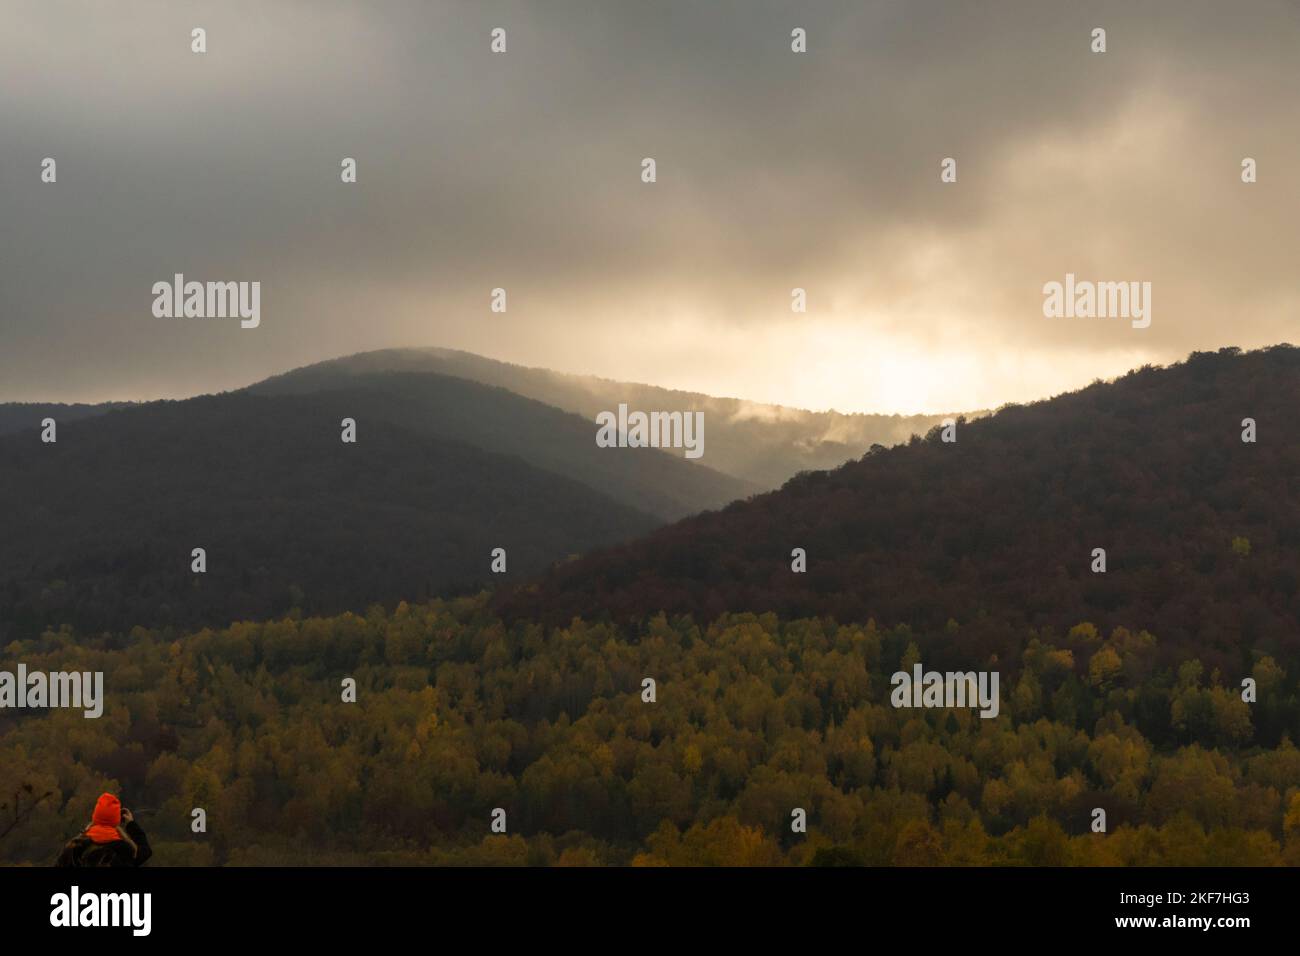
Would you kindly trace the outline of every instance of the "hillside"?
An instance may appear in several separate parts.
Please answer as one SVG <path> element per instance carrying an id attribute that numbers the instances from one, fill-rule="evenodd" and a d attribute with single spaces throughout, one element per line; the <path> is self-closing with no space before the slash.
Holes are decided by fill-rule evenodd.
<path id="1" fill-rule="evenodd" d="M 536 573 L 553 560 L 645 532 L 660 522 L 567 478 L 538 469 L 523 461 L 400 428 L 368 413 L 383 399 L 364 392 L 340 392 L 306 398 L 233 394 L 150 404 L 60 425 L 57 444 L 42 444 L 35 429 L 0 438 L 0 496 L 7 504 L 4 534 L 0 539 L 0 640 L 65 622 L 93 632 L 143 625 L 191 626 L 278 615 L 294 607 L 317 613 L 445 593 L 488 583 L 490 553 L 495 546 L 507 549 L 508 576 Z M 339 422 L 346 415 L 358 419 L 358 443 L 341 442 Z M 207 549 L 207 574 L 192 574 L 190 553 L 195 546 Z"/>
<path id="2" fill-rule="evenodd" d="M 606 449 L 595 445 L 595 422 L 495 387 L 441 374 L 403 372 L 342 374 L 331 366 L 315 366 L 278 376 L 247 389 L 254 394 L 275 395 L 325 393 L 345 389 L 366 398 L 354 417 L 383 421 L 434 437 L 464 442 L 493 452 L 516 455 L 535 466 L 579 481 L 623 504 L 669 521 L 724 505 L 759 491 L 758 487 L 705 466 L 652 448 Z"/>
<path id="3" fill-rule="evenodd" d="M 874 444 L 891 445 L 907 441 L 912 434 L 923 433 L 943 419 L 943 415 L 909 416 L 818 412 L 560 372 L 511 364 L 456 350 L 427 348 L 378 350 L 324 362 L 293 373 L 357 375 L 391 371 L 434 372 L 498 386 L 593 421 L 598 412 L 615 409 L 623 401 L 632 409 L 704 411 L 708 446 L 702 463 L 769 491 L 801 471 L 831 469 L 862 454 Z"/>
<path id="4" fill-rule="evenodd" d="M 70 426 L 55 450 L 28 433 L 0 440 L 7 489 L 21 484 L 20 537 L 3 551 L 10 572 L 30 554 L 90 554 L 64 586 L 45 584 L 39 611 L 72 596 L 89 630 L 20 634 L 7 652 L 38 670 L 101 669 L 112 694 L 106 720 L 0 712 L 0 768 L 48 800 L 0 844 L 0 862 L 39 864 L 84 821 L 87 794 L 120 789 L 149 810 L 156 865 L 635 865 L 1268 866 L 1300 863 L 1300 656 L 1297 652 L 1298 427 L 1284 413 L 1300 379 L 1300 351 L 1283 346 L 1242 356 L 1228 349 L 959 426 L 956 444 L 921 439 L 570 562 L 537 579 L 511 553 L 513 590 L 422 601 L 421 573 L 469 583 L 483 525 L 515 542 L 586 528 L 594 541 L 653 523 L 547 471 L 378 421 L 393 393 L 366 389 L 269 398 L 244 393 L 136 408 Z M 408 590 L 388 607 L 327 617 L 289 616 L 186 631 L 147 623 L 163 596 L 189 618 L 203 617 L 216 570 L 199 583 L 183 572 L 193 538 L 204 533 L 212 556 L 262 549 L 247 603 L 302 588 L 298 606 L 356 606 L 369 586 Z M 973 709 L 897 707 L 891 675 L 920 665 L 997 673 L 1000 708 L 986 720 Z M 334 422 L 361 408 L 359 445 L 341 446 Z M 106 619 L 141 614 L 128 639 L 100 632 Z M 1087 571 L 1093 546 L 1108 548 L 1107 574 Z M 807 548 L 808 572 L 790 573 L 789 549 Z M 211 830 L 196 837 L 189 813 L 202 804 Z M 341 678 L 355 678 L 359 702 L 340 702 Z M 1258 443 L 1240 442 L 1243 417 L 1258 421 Z M 509 814 L 508 835 L 489 829 L 497 807 Z M 792 807 L 807 812 L 807 833 L 792 830 Z M 287 565 L 318 576 L 284 584 Z M 1242 677 L 1256 681 L 1258 701 L 1242 698 Z M 28 579 L 10 573 L 0 596 Z"/>
<path id="5" fill-rule="evenodd" d="M 645 539 L 556 568 L 538 584 L 505 596 L 501 604 L 511 616 L 565 622 L 575 615 L 638 619 L 662 610 L 711 620 L 724 611 L 775 611 L 786 617 L 827 614 L 843 621 L 876 620 L 942 632 L 951 619 L 964 647 L 1016 657 L 1030 628 L 1063 630 L 1080 621 L 1157 631 L 1168 656 L 1194 649 L 1208 665 L 1239 670 L 1255 651 L 1295 659 L 1300 640 L 1300 425 L 1291 406 L 1300 391 L 1300 350 L 1280 346 L 1252 353 L 1197 353 L 1173 368 L 1136 370 L 1120 379 L 959 426 L 956 443 L 942 443 L 937 434 L 890 450 L 879 450 L 832 472 L 802 476 L 775 492 L 661 529 Z M 1258 422 L 1258 443 L 1243 443 L 1241 422 L 1249 416 Z M 793 548 L 807 550 L 807 573 L 791 572 Z M 1092 549 L 1106 549 L 1107 573 L 1092 573 Z"/>
<path id="6" fill-rule="evenodd" d="M 53 418 L 59 423 L 97 416 L 116 409 L 129 407 L 134 403 L 120 402 L 110 402 L 101 404 L 29 403 L 0 403 L 0 436 L 28 429 L 39 428 L 41 421 L 48 417 Z"/>

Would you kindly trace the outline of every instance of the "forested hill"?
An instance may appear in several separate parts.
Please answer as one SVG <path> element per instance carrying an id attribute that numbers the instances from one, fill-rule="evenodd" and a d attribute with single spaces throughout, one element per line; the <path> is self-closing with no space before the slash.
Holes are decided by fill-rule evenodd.
<path id="1" fill-rule="evenodd" d="M 804 474 L 774 492 L 661 529 L 645 539 L 553 569 L 539 584 L 505 595 L 500 605 L 510 616 L 566 622 L 575 615 L 641 619 L 660 610 L 710 620 L 723 611 L 775 611 L 787 617 L 813 615 L 942 629 L 952 620 L 966 647 L 1014 655 L 1029 627 L 1066 628 L 1079 621 L 1154 630 L 1168 656 L 1193 648 L 1208 665 L 1236 666 L 1251 651 L 1295 658 L 1300 633 L 1300 417 L 1300 350 L 1279 346 L 1256 352 L 1197 353 L 1173 367 L 1138 369 L 1117 380 L 957 426 L 955 443 L 942 442 L 938 430 L 905 446 L 877 450 L 832 472 Z M 807 573 L 792 572 L 794 548 L 806 549 Z M 1242 442 L 1245 418 L 1257 421 L 1258 441 Z M 1106 573 L 1092 572 L 1095 548 L 1105 548 Z"/>
<path id="2" fill-rule="evenodd" d="M 398 371 L 443 374 L 495 386 L 592 420 L 600 411 L 616 409 L 621 401 L 634 409 L 700 411 L 706 419 L 707 450 L 702 462 L 766 491 L 777 487 L 800 471 L 836 467 L 866 451 L 874 443 L 894 445 L 939 423 L 945 415 L 890 415 L 816 411 L 710 395 L 511 364 L 456 350 L 436 348 L 382 349 L 327 361 L 272 378 L 263 384 L 279 387 L 304 378 L 346 380 L 351 377 Z"/>
<path id="3" fill-rule="evenodd" d="M 43 420 L 48 417 L 53 418 L 58 422 L 77 420 L 101 415 L 116 409 L 130 407 L 135 403 L 123 402 L 110 402 L 98 404 L 32 403 L 10 402 L 0 404 L 0 435 L 10 434 L 22 430 L 38 428 Z"/>
<path id="4" fill-rule="evenodd" d="M 434 437 L 462 441 L 493 452 L 516 455 L 540 468 L 575 479 L 632 508 L 658 516 L 665 522 L 729 503 L 762 490 L 756 486 L 713 469 L 655 448 L 605 449 L 596 444 L 596 422 L 499 388 L 447 375 L 407 372 L 343 374 L 331 365 L 310 367 L 273 378 L 248 388 L 256 394 L 314 394 L 343 390 L 366 397 L 364 412 L 368 420 L 382 420 Z M 709 435 L 706 430 L 706 460 Z"/>
<path id="5" fill-rule="evenodd" d="M 532 572 L 594 546 L 629 539 L 660 523 L 575 481 L 508 457 L 397 427 L 384 421 L 378 406 L 393 399 L 362 392 L 337 391 L 309 397 L 262 397 L 240 393 L 144 405 L 85 420 L 59 422 L 56 444 L 43 444 L 35 428 L 0 438 L 0 493 L 7 514 L 0 542 L 0 647 L 8 638 L 67 623 L 82 631 L 128 631 L 133 627 L 221 625 L 237 619 L 260 619 L 288 612 L 325 613 L 446 593 Z M 345 416 L 357 419 L 357 443 L 342 443 L 340 423 Z M 490 573 L 491 550 L 506 548 L 507 573 Z M 191 573 L 192 549 L 206 549 L 207 572 Z"/>

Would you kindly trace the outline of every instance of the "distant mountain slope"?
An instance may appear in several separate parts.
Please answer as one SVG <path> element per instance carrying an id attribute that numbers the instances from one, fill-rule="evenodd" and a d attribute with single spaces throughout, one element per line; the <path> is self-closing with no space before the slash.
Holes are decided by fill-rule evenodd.
<path id="1" fill-rule="evenodd" d="M 943 631 L 950 618 L 963 639 L 992 653 L 1015 654 L 1029 628 L 1067 628 L 1081 621 L 1153 630 L 1168 656 L 1193 648 L 1203 662 L 1235 674 L 1255 652 L 1295 660 L 1300 648 L 1300 512 L 1300 350 L 1280 346 L 1252 353 L 1198 353 L 1172 368 L 1136 370 L 1114 383 L 1092 387 L 959 426 L 956 444 L 929 439 L 866 456 L 833 472 L 804 476 L 775 492 L 661 529 L 643 540 L 558 567 L 537 584 L 505 596 L 502 606 L 511 614 L 563 623 L 576 614 L 638 620 L 661 610 L 710 620 L 725 610 L 772 611 L 791 617 L 819 614 Z M 807 573 L 791 572 L 793 548 L 807 549 Z M 1258 422 L 1258 442 L 1242 443 L 1244 418 Z M 1092 573 L 1093 548 L 1106 549 L 1107 572 Z"/>
<path id="2" fill-rule="evenodd" d="M 312 613 L 355 608 L 488 585 L 491 549 L 506 548 L 509 576 L 535 573 L 559 558 L 646 532 L 660 522 L 567 478 L 454 441 L 436 439 L 381 421 L 370 393 L 342 391 L 303 398 L 231 394 L 149 404 L 61 425 L 57 444 L 42 444 L 35 429 L 0 438 L 0 495 L 5 505 L 4 533 L 0 537 L 0 647 L 6 637 L 64 621 L 92 631 L 169 624 L 188 626 L 278 615 L 295 606 Z M 358 418 L 358 443 L 340 441 L 340 419 Z M 206 548 L 207 574 L 191 574 L 191 549 Z"/>
<path id="3" fill-rule="evenodd" d="M 309 366 L 309 370 L 327 369 L 351 375 L 388 371 L 423 371 L 451 375 L 503 388 L 581 416 L 592 422 L 600 411 L 613 410 L 623 401 L 632 409 L 700 411 L 705 412 L 706 452 L 700 463 L 745 480 L 765 490 L 776 488 L 800 471 L 831 469 L 863 454 L 873 444 L 890 445 L 906 441 L 914 433 L 924 434 L 946 415 L 899 416 L 817 412 L 564 373 L 506 363 L 455 350 L 426 348 L 372 351 Z"/>
<path id="4" fill-rule="evenodd" d="M 10 434 L 21 430 L 39 427 L 42 420 L 48 417 L 55 419 L 57 424 L 97 416 L 116 409 L 131 407 L 131 402 L 109 402 L 98 404 L 27 403 L 0 403 L 0 435 Z"/>
<path id="5" fill-rule="evenodd" d="M 365 397 L 351 417 L 390 422 L 427 435 L 461 441 L 495 452 L 517 455 L 534 465 L 581 482 L 620 502 L 668 521 L 724 505 L 759 491 L 756 486 L 653 448 L 598 448 L 594 422 L 499 388 L 456 377 L 429 373 L 344 373 L 328 364 L 287 373 L 250 387 L 251 393 L 272 395 L 324 393 L 343 387 Z"/>

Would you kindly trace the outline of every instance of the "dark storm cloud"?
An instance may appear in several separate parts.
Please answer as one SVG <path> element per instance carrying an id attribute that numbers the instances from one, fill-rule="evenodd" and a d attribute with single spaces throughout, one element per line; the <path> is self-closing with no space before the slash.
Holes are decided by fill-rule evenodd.
<path id="1" fill-rule="evenodd" d="M 316 358 L 387 345 L 444 344 L 524 362 L 800 404 L 892 409 L 973 407 L 1032 397 L 1200 348 L 1287 339 L 1298 303 L 1294 278 L 1300 16 L 1294 3 L 1151 3 L 545 2 L 521 3 L 10 3 L 0 44 L 0 399 L 146 397 L 231 387 Z M 1093 278 L 1153 282 L 1153 327 L 1043 319 L 1041 285 L 1070 271 Z M 263 326 L 152 318 L 150 286 L 178 271 L 197 279 L 261 280 Z M 510 313 L 494 317 L 486 305 L 491 287 L 509 289 Z M 1241 185 L 1238 164 L 1247 154 L 1260 160 L 1260 183 Z M 791 287 L 808 288 L 809 314 L 789 313 Z M 359 183 L 339 183 L 341 157 L 358 158 Z M 938 162 L 956 156 L 959 182 L 941 186 Z M 507 28 L 509 53 L 489 53 L 488 31 Z M 58 159 L 59 183 L 39 182 L 41 157 Z M 189 53 L 189 30 L 207 29 L 209 53 Z M 1108 29 L 1108 53 L 1088 52 L 1092 27 Z M 641 157 L 658 160 L 659 183 L 638 180 Z M 809 53 L 790 53 L 792 27 L 808 29 Z"/>

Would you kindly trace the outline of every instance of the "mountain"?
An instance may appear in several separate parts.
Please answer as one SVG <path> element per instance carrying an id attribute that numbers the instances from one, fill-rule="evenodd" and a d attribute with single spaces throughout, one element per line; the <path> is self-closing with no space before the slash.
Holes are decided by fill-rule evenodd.
<path id="1" fill-rule="evenodd" d="M 360 421 L 384 421 L 434 437 L 460 441 L 498 453 L 516 455 L 535 466 L 579 481 L 625 505 L 669 521 L 726 504 L 760 491 L 757 486 L 654 448 L 613 449 L 597 447 L 595 422 L 496 387 L 445 375 L 422 372 L 345 372 L 327 363 L 280 375 L 250 387 L 251 393 L 267 395 L 306 395 L 347 389 L 366 398 L 351 414 Z"/>
<path id="2" fill-rule="evenodd" d="M 135 403 L 123 402 L 110 402 L 98 404 L 31 403 L 0 403 L 0 436 L 31 428 L 38 428 L 43 419 L 48 417 L 56 420 L 60 427 L 66 422 L 97 416 L 116 409 L 129 407 Z"/>
<path id="3" fill-rule="evenodd" d="M 954 444 L 932 435 L 570 562 L 536 578 L 559 534 L 591 548 L 656 524 L 561 476 L 388 421 L 410 398 L 386 388 L 328 389 L 303 396 L 242 393 L 137 407 L 61 428 L 58 446 L 42 446 L 34 429 L 0 440 L 0 493 L 16 503 L 17 536 L 0 538 L 0 621 L 32 623 L 49 611 L 75 610 L 90 633 L 21 635 L 5 651 L 36 673 L 96 669 L 111 692 L 110 720 L 84 720 L 0 712 L 0 765 L 16 791 L 54 796 L 0 842 L 0 862 L 38 865 L 84 823 L 88 797 L 109 788 L 148 808 L 153 865 L 639 865 L 1268 866 L 1300 864 L 1298 574 L 1300 547 L 1300 428 L 1287 413 L 1300 385 L 1300 351 L 1280 347 L 1243 356 L 1230 349 L 958 425 Z M 989 677 L 990 704 L 900 706 L 895 676 L 921 666 Z M 149 621 L 203 619 L 235 608 L 360 606 L 377 591 L 411 599 L 324 618 L 297 614 L 193 630 Z M 512 588 L 420 601 L 437 587 L 475 587 L 497 538 L 510 550 Z M 214 788 L 212 840 L 193 840 L 194 780 Z M 355 675 L 362 700 L 339 711 L 339 679 Z M 189 547 L 209 547 L 208 575 L 188 574 Z M 489 834 L 490 807 L 509 810 L 510 838 Z M 339 443 L 338 421 L 357 417 L 358 444 Z M 790 548 L 807 548 L 807 572 L 790 572 Z M 1106 574 L 1092 573 L 1093 548 L 1107 548 Z M 128 636 L 95 631 L 139 616 Z M 1257 425 L 1257 442 L 1241 441 L 1245 418 Z M 1247 674 L 1259 698 L 1242 696 Z"/>
<path id="4" fill-rule="evenodd" d="M 706 449 L 703 461 L 713 468 L 770 491 L 801 471 L 831 469 L 865 453 L 873 444 L 894 445 L 939 424 L 947 415 L 903 416 L 812 411 L 566 373 L 511 364 L 460 351 L 436 348 L 378 350 L 323 362 L 295 373 L 358 375 L 397 371 L 434 372 L 501 387 L 582 417 L 592 423 L 601 411 L 615 411 L 620 403 L 645 411 L 701 411 L 705 413 Z"/>
<path id="5" fill-rule="evenodd" d="M 1197 353 L 1170 368 L 1143 367 L 1118 380 L 958 425 L 955 443 L 941 442 L 938 431 L 891 450 L 879 449 L 832 472 L 800 476 L 780 490 L 663 528 L 645 538 L 553 569 L 539 583 L 502 595 L 501 605 L 510 616 L 564 623 L 574 615 L 639 621 L 660 611 L 711 620 L 724 611 L 775 611 L 785 618 L 828 614 L 841 621 L 875 620 L 931 632 L 940 647 L 959 633 L 964 648 L 1015 656 L 1034 629 L 1062 631 L 1084 620 L 1100 627 L 1150 628 L 1171 660 L 1192 648 L 1206 665 L 1237 674 L 1254 652 L 1295 660 L 1300 644 L 1300 421 L 1290 406 L 1300 394 L 1300 350 L 1279 346 L 1250 353 Z M 794 548 L 806 549 L 807 572 L 791 571 Z M 1241 440 L 1246 417 L 1257 422 L 1258 442 Z M 1105 548 L 1106 573 L 1092 571 L 1095 548 Z"/>
<path id="6" fill-rule="evenodd" d="M 65 622 L 93 632 L 165 625 L 192 626 L 279 615 L 294 607 L 316 614 L 480 587 L 495 578 L 533 574 L 559 558 L 646 532 L 661 522 L 573 480 L 514 458 L 391 424 L 398 396 L 344 390 L 303 397 L 236 393 L 146 404 L 89 419 L 61 421 L 57 443 L 43 444 L 35 428 L 0 438 L 0 494 L 7 512 L 0 542 L 0 640 Z M 506 548 L 508 575 L 489 574 L 491 550 Z M 346 416 L 358 419 L 357 443 L 342 443 L 340 421 Z M 191 550 L 206 548 L 207 572 L 191 573 Z"/>

